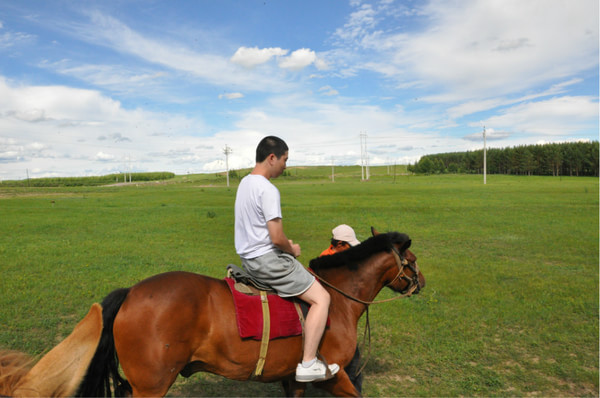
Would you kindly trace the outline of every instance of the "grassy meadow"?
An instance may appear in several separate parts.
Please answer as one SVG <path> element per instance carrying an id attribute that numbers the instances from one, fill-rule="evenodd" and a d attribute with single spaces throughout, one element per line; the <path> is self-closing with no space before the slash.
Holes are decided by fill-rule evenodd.
<path id="1" fill-rule="evenodd" d="M 288 236 L 302 245 L 301 261 L 306 264 L 328 246 L 332 228 L 343 222 L 354 227 L 360 240 L 368 238 L 370 225 L 383 232 L 393 230 L 409 234 L 420 267 L 427 280 L 427 286 L 417 297 L 371 306 L 372 344 L 362 392 L 367 396 L 599 396 L 599 330 L 599 180 L 595 178 L 488 176 L 485 186 L 480 175 L 409 176 L 385 167 L 371 168 L 371 181 L 361 182 L 359 167 L 336 167 L 335 183 L 330 182 L 331 168 L 288 168 L 288 175 L 273 181 L 281 191 L 284 227 Z M 186 270 L 224 278 L 227 263 L 240 264 L 233 245 L 233 207 L 238 179 L 234 177 L 227 188 L 224 175 L 181 175 L 162 183 L 142 183 L 117 186 L 38 188 L 0 186 L 0 347 L 15 349 L 40 356 L 67 335 L 92 305 L 116 288 L 131 285 L 153 274 L 171 270 Z M 197 374 L 188 379 L 180 378 L 169 393 L 174 396 L 279 396 L 282 392 L 279 385 L 229 381 L 213 375 Z M 377 298 L 393 297 L 393 292 L 385 290 Z M 323 392 L 310 388 L 308 394 L 323 396 Z"/>

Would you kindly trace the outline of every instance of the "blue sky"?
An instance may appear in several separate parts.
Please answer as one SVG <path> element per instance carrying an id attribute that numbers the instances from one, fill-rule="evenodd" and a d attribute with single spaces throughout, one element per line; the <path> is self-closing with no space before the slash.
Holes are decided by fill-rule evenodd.
<path id="1" fill-rule="evenodd" d="M 361 133 L 366 134 L 369 164 L 407 164 L 426 154 L 481 149 L 482 131 L 486 126 L 489 147 L 598 139 L 599 1 L 593 0 L 321 1 L 246 0 L 176 1 L 22 1 L 0 1 L 0 180 L 34 177 L 99 175 L 123 171 L 170 171 L 180 174 L 224 171 L 225 163 L 224 147 L 230 147 L 229 168 L 252 167 L 256 143 L 266 135 L 279 135 L 291 147 L 289 165 L 349 165 L 361 163 Z"/>

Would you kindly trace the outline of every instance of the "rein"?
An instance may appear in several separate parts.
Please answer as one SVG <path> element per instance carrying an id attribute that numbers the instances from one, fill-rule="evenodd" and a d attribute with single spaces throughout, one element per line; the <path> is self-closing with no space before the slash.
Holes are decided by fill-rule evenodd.
<path id="1" fill-rule="evenodd" d="M 369 306 L 372 304 L 377 304 L 389 302 L 402 298 L 411 296 L 418 287 L 418 266 L 410 264 L 399 252 L 396 247 L 391 245 L 392 252 L 399 270 L 397 275 L 392 281 L 385 285 L 385 287 L 389 286 L 398 279 L 402 279 L 408 282 L 407 288 L 397 296 L 389 299 L 369 301 L 362 300 L 345 292 L 328 282 L 318 275 L 310 268 L 307 270 L 320 281 L 320 282 L 349 299 L 362 304 L 366 305 L 366 312 L 365 329 L 363 335 L 363 349 L 365 344 L 366 339 L 368 339 L 368 348 L 365 362 L 363 364 L 356 374 L 359 375 L 363 371 L 367 364 L 370 357 L 371 347 L 371 331 L 369 313 Z M 409 267 L 414 274 L 412 278 L 408 277 L 404 271 L 405 267 Z"/>

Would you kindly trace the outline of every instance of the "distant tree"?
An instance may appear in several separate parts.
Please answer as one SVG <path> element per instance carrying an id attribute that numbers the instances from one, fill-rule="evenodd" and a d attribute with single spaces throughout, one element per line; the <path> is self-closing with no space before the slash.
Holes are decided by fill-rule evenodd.
<path id="1" fill-rule="evenodd" d="M 477 173 L 477 170 L 480 169 L 480 164 L 478 161 L 478 157 L 476 152 L 472 152 L 468 151 L 465 155 L 463 165 L 463 169 L 468 173 Z"/>
<path id="2" fill-rule="evenodd" d="M 433 168 L 433 172 L 440 174 L 446 172 L 446 167 L 444 166 L 444 162 L 439 158 L 433 160 L 434 167 Z"/>
<path id="3" fill-rule="evenodd" d="M 547 148 L 552 169 L 552 176 L 558 176 L 562 167 L 563 160 L 561 148 L 559 144 L 549 144 Z"/>
<path id="4" fill-rule="evenodd" d="M 431 174 L 434 170 L 434 165 L 430 157 L 423 157 L 419 162 L 417 166 L 417 172 L 420 173 L 427 174 Z"/>
<path id="5" fill-rule="evenodd" d="M 599 142 L 592 142 L 592 145 L 587 147 L 587 152 L 585 156 L 584 155 L 585 161 L 586 170 L 586 175 L 590 175 L 598 177 L 599 175 Z"/>
<path id="6" fill-rule="evenodd" d="M 599 176 L 599 144 L 597 140 L 593 142 L 584 142 L 521 146 L 500 149 L 494 148 L 488 149 L 486 157 L 487 167 L 487 172 L 492 174 L 545 175 Z M 426 155 L 413 165 L 409 165 L 408 170 L 412 172 L 425 174 L 438 173 L 482 173 L 483 167 L 483 150 Z"/>
<path id="7" fill-rule="evenodd" d="M 521 168 L 524 174 L 531 175 L 536 165 L 534 155 L 529 147 L 523 147 L 520 159 Z"/>

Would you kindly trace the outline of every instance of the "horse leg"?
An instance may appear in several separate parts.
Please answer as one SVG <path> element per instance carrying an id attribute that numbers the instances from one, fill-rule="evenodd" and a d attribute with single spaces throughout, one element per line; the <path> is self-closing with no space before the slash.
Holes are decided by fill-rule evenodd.
<path id="1" fill-rule="evenodd" d="M 148 396 L 161 397 L 167 394 L 168 390 L 177 378 L 179 372 L 185 364 L 185 361 L 176 363 L 170 355 L 170 348 L 164 345 L 160 346 L 157 342 L 144 340 L 142 336 L 137 336 L 137 341 L 128 340 L 129 336 L 117 335 L 118 330 L 115 337 L 117 350 L 123 371 L 131 386 L 133 397 L 139 397 Z M 141 339 L 142 344 L 138 344 Z"/>
<path id="2" fill-rule="evenodd" d="M 282 380 L 282 384 L 284 391 L 286 397 L 303 397 L 305 393 L 306 387 L 306 383 L 297 382 L 294 377 Z"/>
<path id="3" fill-rule="evenodd" d="M 181 307 L 177 313 L 179 317 L 173 317 L 174 310 L 164 303 L 159 303 L 157 299 L 140 299 L 138 291 L 132 289 L 130 295 L 115 318 L 113 330 L 115 345 L 122 370 L 131 386 L 133 396 L 150 396 L 157 397 L 164 396 L 176 379 L 179 373 L 188 362 L 191 354 L 189 345 L 190 335 L 195 317 L 190 307 Z M 178 320 L 176 327 L 165 327 L 171 325 Z"/>
<path id="4" fill-rule="evenodd" d="M 342 369 L 336 374 L 334 378 L 323 382 L 313 383 L 317 388 L 323 389 L 327 391 L 334 396 L 339 397 L 360 397 L 361 395 L 352 383 L 345 370 Z"/>

